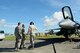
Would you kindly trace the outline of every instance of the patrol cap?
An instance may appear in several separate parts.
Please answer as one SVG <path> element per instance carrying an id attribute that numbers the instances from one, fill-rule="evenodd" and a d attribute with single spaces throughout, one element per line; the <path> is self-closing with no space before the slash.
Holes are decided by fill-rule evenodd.
<path id="1" fill-rule="evenodd" d="M 34 25 L 34 22 L 30 22 L 30 25 Z"/>
<path id="2" fill-rule="evenodd" d="M 22 23 L 18 22 L 18 26 L 19 25 Z"/>

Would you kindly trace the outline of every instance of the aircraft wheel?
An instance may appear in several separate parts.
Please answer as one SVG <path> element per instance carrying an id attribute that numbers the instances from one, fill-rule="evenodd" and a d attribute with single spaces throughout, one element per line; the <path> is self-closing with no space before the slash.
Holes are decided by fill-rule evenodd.
<path id="1" fill-rule="evenodd" d="M 65 39 L 69 40 L 67 39 L 69 39 L 68 35 L 64 35 Z"/>

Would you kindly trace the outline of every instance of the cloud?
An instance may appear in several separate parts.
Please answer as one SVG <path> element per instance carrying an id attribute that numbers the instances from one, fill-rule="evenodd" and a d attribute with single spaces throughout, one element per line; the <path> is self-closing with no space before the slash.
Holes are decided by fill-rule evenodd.
<path id="1" fill-rule="evenodd" d="M 10 23 L 12 24 L 6 24 L 5 23 L 4 28 L 14 28 L 18 25 L 14 24 Z"/>
<path id="2" fill-rule="evenodd" d="M 17 23 L 5 23 L 3 27 L 6 28 L 15 28 L 17 25 Z"/>
<path id="3" fill-rule="evenodd" d="M 0 19 L 0 25 L 2 25 L 6 23 L 5 19 Z"/>
<path id="4" fill-rule="evenodd" d="M 16 24 L 14 23 L 6 23 L 6 20 L 4 19 L 0 19 L 0 27 L 7 28 L 12 28 L 16 27 Z"/>
<path id="5" fill-rule="evenodd" d="M 14 29 L 17 25 L 17 23 L 6 23 L 4 26 L 4 28 L 13 28 Z M 26 28 L 26 23 L 21 23 L 21 25 L 24 24 Z"/>
<path id="6" fill-rule="evenodd" d="M 59 21 L 61 21 L 63 19 L 63 15 L 61 11 L 60 12 L 56 12 L 53 14 L 54 18 L 58 20 Z"/>
<path id="7" fill-rule="evenodd" d="M 49 16 L 45 16 L 44 19 L 45 24 L 43 25 L 47 26 L 51 26 L 52 25 L 54 20 L 53 19 L 48 17 Z"/>
<path id="8" fill-rule="evenodd" d="M 62 12 L 61 11 L 53 13 L 50 17 L 46 16 L 45 16 L 43 20 L 44 20 L 44 25 L 47 27 L 52 26 L 56 24 L 62 20 L 63 18 Z"/>
<path id="9" fill-rule="evenodd" d="M 17 24 L 15 23 L 6 23 L 6 20 L 4 19 L 0 19 L 0 27 L 7 28 L 12 28 L 16 27 Z"/>

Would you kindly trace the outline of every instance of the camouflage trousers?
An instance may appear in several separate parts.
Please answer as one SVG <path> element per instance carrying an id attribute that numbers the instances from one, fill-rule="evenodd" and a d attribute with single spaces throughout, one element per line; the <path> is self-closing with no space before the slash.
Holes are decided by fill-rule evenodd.
<path id="1" fill-rule="evenodd" d="M 21 39 L 16 38 L 15 47 L 15 49 L 19 49 L 21 44 Z"/>
<path id="2" fill-rule="evenodd" d="M 21 42 L 20 48 L 24 48 L 25 46 L 25 38 L 23 38 L 22 37 Z"/>
<path id="3" fill-rule="evenodd" d="M 30 38 L 30 43 L 32 48 L 34 48 L 34 37 L 31 33 Z"/>

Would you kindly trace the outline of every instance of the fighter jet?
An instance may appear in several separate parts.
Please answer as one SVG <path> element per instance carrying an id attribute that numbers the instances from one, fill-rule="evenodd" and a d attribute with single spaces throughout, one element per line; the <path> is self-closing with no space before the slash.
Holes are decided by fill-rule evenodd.
<path id="1" fill-rule="evenodd" d="M 62 12 L 64 19 L 65 20 L 60 21 L 58 25 L 60 26 L 60 31 L 55 34 L 58 35 L 62 35 L 67 39 L 68 39 L 70 35 L 76 33 L 74 32 L 78 31 L 79 28 L 80 30 L 80 24 L 76 22 L 73 18 L 72 12 L 70 7 L 69 6 L 65 6 L 62 8 Z"/>

